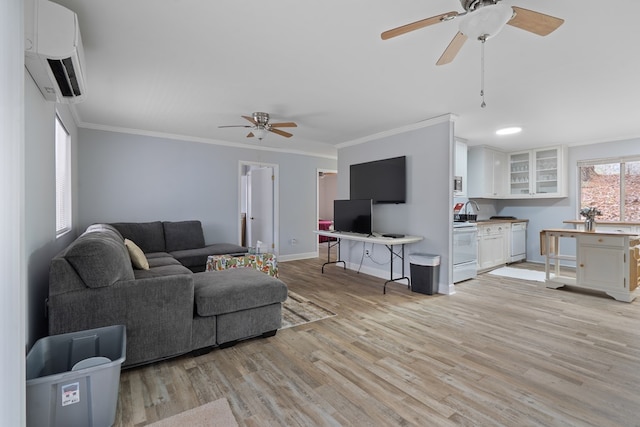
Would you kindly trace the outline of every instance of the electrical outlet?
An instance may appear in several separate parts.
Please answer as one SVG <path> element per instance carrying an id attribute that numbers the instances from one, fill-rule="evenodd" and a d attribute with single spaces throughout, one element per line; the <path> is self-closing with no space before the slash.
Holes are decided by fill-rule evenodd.
<path id="1" fill-rule="evenodd" d="M 365 256 L 369 256 L 369 251 L 367 248 L 365 251 Z"/>
<path id="2" fill-rule="evenodd" d="M 296 245 L 298 243 L 297 240 L 298 239 L 292 238 L 294 239 L 290 239 L 290 244 L 292 245 Z"/>

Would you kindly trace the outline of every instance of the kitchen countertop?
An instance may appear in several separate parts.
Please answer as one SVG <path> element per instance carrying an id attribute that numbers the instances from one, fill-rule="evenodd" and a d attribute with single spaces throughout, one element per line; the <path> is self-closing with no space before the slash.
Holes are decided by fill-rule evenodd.
<path id="1" fill-rule="evenodd" d="M 560 237 L 574 237 L 580 235 L 587 235 L 610 236 L 626 236 L 635 237 L 637 233 L 629 233 L 618 231 L 610 231 L 594 230 L 590 231 L 570 229 L 560 228 L 554 229 L 544 229 L 540 231 L 540 235 L 542 236 L 547 233 L 560 235 Z"/>
<path id="2" fill-rule="evenodd" d="M 469 222 L 474 222 L 478 224 L 491 223 L 511 223 L 526 222 L 530 221 L 527 219 L 479 219 L 481 220 L 471 221 Z"/>
<path id="3" fill-rule="evenodd" d="M 607 226 L 640 226 L 640 222 L 608 221 L 600 221 L 596 220 L 595 223 Z M 563 221 L 563 223 L 570 224 L 576 224 L 580 225 L 585 223 L 585 222 L 584 218 L 583 220 L 567 220 Z"/>

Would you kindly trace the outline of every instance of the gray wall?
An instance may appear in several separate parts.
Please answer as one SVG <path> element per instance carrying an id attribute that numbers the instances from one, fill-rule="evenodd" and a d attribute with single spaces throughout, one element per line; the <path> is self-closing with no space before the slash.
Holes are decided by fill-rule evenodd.
<path id="1" fill-rule="evenodd" d="M 79 216 L 82 229 L 94 222 L 176 220 L 197 219 L 202 221 L 207 243 L 220 242 L 238 242 L 239 200 L 239 161 L 259 162 L 279 165 L 279 203 L 280 257 L 286 259 L 316 255 L 315 235 L 311 232 L 316 229 L 316 168 L 336 169 L 336 160 L 288 153 L 249 149 L 98 130 L 79 129 Z M 290 244 L 291 239 L 296 239 L 297 245 Z"/>
<path id="2" fill-rule="evenodd" d="M 45 299 L 48 295 L 48 280 L 49 262 L 54 255 L 65 247 L 76 237 L 77 221 L 77 130 L 67 106 L 46 101 L 25 69 L 24 75 L 25 88 L 25 248 L 27 275 L 27 344 L 29 348 L 38 338 L 48 335 L 48 326 L 45 314 Z M 55 161 L 55 121 L 56 109 L 70 134 L 72 153 L 72 198 L 73 204 L 72 231 L 56 239 Z"/>
<path id="3" fill-rule="evenodd" d="M 568 185 L 569 197 L 561 199 L 503 200 L 495 202 L 500 215 L 511 215 L 521 218 L 526 218 L 530 219 L 527 234 L 527 260 L 535 262 L 544 262 L 544 257 L 540 256 L 539 235 L 540 231 L 547 228 L 574 228 L 570 225 L 563 224 L 563 220 L 573 220 L 578 219 L 578 180 L 577 163 L 582 160 L 599 159 L 636 155 L 640 155 L 640 139 L 627 140 L 569 147 L 568 152 Z M 562 253 L 569 255 L 575 255 L 574 248 L 567 244 L 563 244 Z"/>
<path id="4" fill-rule="evenodd" d="M 49 292 L 49 262 L 53 256 L 68 245 L 77 235 L 77 129 L 67 106 L 45 101 L 30 75 L 25 71 L 25 159 L 25 250 L 27 266 L 27 344 L 29 348 L 39 338 L 48 335 L 48 327 L 45 315 L 45 300 Z M 55 121 L 56 109 L 71 137 L 72 189 L 73 212 L 72 217 L 72 231 L 56 239 L 55 148 Z"/>
<path id="5" fill-rule="evenodd" d="M 407 200 L 406 204 L 374 205 L 373 212 L 373 228 L 376 232 L 423 236 L 424 240 L 406 247 L 406 254 L 415 253 L 437 254 L 441 256 L 440 279 L 440 291 L 448 293 L 451 271 L 452 213 L 452 170 L 453 122 L 445 121 L 430 126 L 376 139 L 368 142 L 339 149 L 338 158 L 338 198 L 349 199 L 349 168 L 351 164 L 405 155 L 407 159 Z M 372 251 L 372 260 L 365 257 L 362 266 L 361 271 L 384 278 L 389 278 L 389 252 L 384 246 L 367 244 L 365 248 Z M 359 268 L 364 248 L 363 243 L 349 242 L 344 241 L 342 257 L 347 260 L 350 268 Z M 397 260 L 394 266 L 395 277 L 399 277 L 401 265 Z M 409 274 L 408 256 L 405 260 L 405 272 Z"/>

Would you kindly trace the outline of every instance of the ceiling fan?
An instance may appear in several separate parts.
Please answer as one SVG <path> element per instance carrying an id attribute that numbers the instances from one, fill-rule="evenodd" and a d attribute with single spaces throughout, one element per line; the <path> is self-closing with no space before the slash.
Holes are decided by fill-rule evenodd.
<path id="1" fill-rule="evenodd" d="M 240 127 L 253 129 L 247 134 L 247 138 L 256 137 L 261 141 L 267 134 L 267 132 L 271 132 L 287 138 L 288 138 L 294 135 L 276 128 L 287 127 L 297 127 L 296 123 L 292 122 L 271 123 L 269 122 L 270 118 L 268 113 L 260 112 L 253 112 L 252 117 L 246 116 L 240 116 L 243 118 L 252 123 L 252 125 L 235 125 L 219 126 L 219 128 Z"/>
<path id="2" fill-rule="evenodd" d="M 461 13 L 453 11 L 438 15 L 408 24 L 383 32 L 380 37 L 385 40 L 432 25 L 462 17 L 458 31 L 436 64 L 443 65 L 451 62 L 456 56 L 468 38 L 479 40 L 484 43 L 487 39 L 494 36 L 507 24 L 541 36 L 546 36 L 563 24 L 564 20 L 559 18 L 519 7 L 498 4 L 503 0 L 459 0 L 465 11 Z"/>

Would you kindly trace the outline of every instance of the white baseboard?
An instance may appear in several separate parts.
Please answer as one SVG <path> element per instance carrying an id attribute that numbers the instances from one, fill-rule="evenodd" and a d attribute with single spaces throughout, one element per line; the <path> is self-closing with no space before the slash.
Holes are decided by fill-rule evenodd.
<path id="1" fill-rule="evenodd" d="M 277 257 L 277 261 L 280 262 L 284 262 L 298 260 L 314 258 L 317 258 L 318 254 L 315 252 L 311 252 L 309 253 L 304 253 L 285 255 L 280 255 Z"/>
<path id="2" fill-rule="evenodd" d="M 285 262 L 306 259 L 316 258 L 319 256 L 315 251 L 310 253 L 304 253 L 285 255 L 281 255 L 277 257 L 278 262 Z M 390 274 L 388 269 L 383 270 L 364 266 L 360 270 L 361 273 L 380 278 L 380 279 L 389 280 Z M 455 285 L 451 284 L 448 285 L 440 283 L 438 289 L 439 294 L 451 295 L 455 294 Z M 360 265 L 359 263 L 346 263 L 346 268 L 357 272 Z M 394 271 L 394 278 L 401 278 L 401 270 L 398 271 Z M 337 268 L 342 268 L 342 264 L 334 267 Z M 398 283 L 407 285 L 405 281 Z M 409 273 L 406 270 L 405 273 Z"/>

